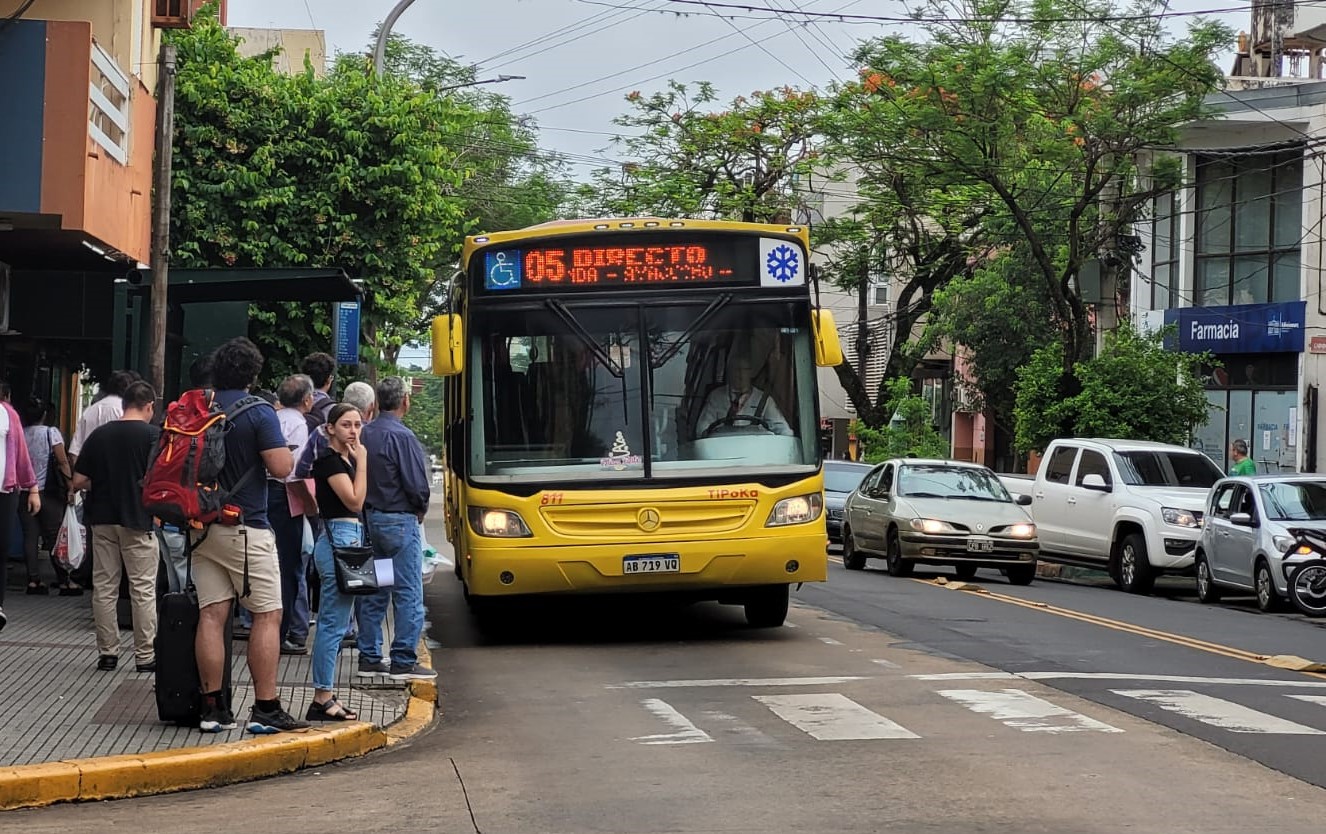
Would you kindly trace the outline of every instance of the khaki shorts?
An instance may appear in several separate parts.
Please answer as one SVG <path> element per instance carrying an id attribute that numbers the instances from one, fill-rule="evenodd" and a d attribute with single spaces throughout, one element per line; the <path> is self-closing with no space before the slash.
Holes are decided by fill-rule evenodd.
<path id="1" fill-rule="evenodd" d="M 241 605 L 255 614 L 282 610 L 280 570 L 274 535 L 271 530 L 248 527 L 213 524 L 202 541 L 193 549 L 192 574 L 200 608 L 238 598 Z M 247 553 L 250 593 L 248 597 L 240 597 L 243 589 L 246 549 Z"/>

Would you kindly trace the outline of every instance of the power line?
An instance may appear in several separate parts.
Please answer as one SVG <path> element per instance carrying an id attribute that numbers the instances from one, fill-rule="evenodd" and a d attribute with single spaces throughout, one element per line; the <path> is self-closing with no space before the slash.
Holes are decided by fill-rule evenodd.
<path id="1" fill-rule="evenodd" d="M 902 23 L 944 23 L 974 25 L 1066 23 L 1103 23 L 1112 21 L 1129 22 L 1248 12 L 1248 6 L 1213 8 L 1184 11 L 1172 11 L 1127 15 L 1096 15 L 1085 9 L 1083 17 L 934 17 L 917 14 L 904 16 L 849 14 L 841 12 L 789 11 L 763 6 L 718 2 L 711 0 L 666 0 L 669 4 L 704 7 L 717 15 L 725 10 L 766 13 L 765 17 L 750 17 L 746 19 L 770 19 L 767 15 L 798 15 L 807 19 L 827 20 L 847 24 Z M 1285 0 L 1279 5 L 1290 6 L 1323 6 L 1323 0 Z"/>

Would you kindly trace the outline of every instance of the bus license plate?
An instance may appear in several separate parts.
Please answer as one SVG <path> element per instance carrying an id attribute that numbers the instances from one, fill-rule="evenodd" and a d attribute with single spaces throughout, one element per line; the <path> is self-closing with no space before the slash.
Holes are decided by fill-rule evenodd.
<path id="1" fill-rule="evenodd" d="M 680 562 L 678 554 L 650 554 L 624 557 L 623 566 L 623 574 L 628 575 L 650 573 L 676 573 L 680 571 Z"/>
<path id="2" fill-rule="evenodd" d="M 989 539 L 969 539 L 967 545 L 968 552 L 979 552 L 984 553 L 993 552 L 994 546 L 994 542 Z"/>

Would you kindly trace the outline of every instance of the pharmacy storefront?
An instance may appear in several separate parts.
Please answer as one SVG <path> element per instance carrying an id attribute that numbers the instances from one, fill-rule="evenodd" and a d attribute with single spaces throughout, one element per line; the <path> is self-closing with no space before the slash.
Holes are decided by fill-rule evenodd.
<path id="1" fill-rule="evenodd" d="M 1165 310 L 1164 321 L 1177 326 L 1176 348 L 1184 352 L 1211 353 L 1217 362 L 1206 369 L 1204 382 L 1210 407 L 1209 423 L 1195 431 L 1192 445 L 1207 454 L 1227 471 L 1232 464 L 1228 456 L 1231 441 L 1245 439 L 1259 473 L 1296 472 L 1298 451 L 1300 361 L 1305 347 L 1305 301 L 1294 301 L 1214 307 L 1189 307 Z"/>

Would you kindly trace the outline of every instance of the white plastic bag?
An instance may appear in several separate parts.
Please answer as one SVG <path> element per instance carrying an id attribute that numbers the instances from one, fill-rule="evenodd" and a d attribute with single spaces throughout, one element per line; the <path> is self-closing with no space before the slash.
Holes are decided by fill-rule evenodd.
<path id="1" fill-rule="evenodd" d="M 419 529 L 422 554 L 422 581 L 425 585 L 430 583 L 438 567 L 442 560 L 437 551 L 427 541 L 424 526 L 421 521 Z"/>
<path id="2" fill-rule="evenodd" d="M 80 513 L 81 505 L 76 502 L 67 506 L 63 521 L 59 529 L 53 553 L 56 560 L 65 570 L 72 571 L 77 569 L 83 564 L 87 551 L 86 533 L 81 522 Z"/>
<path id="3" fill-rule="evenodd" d="M 314 552 L 315 546 L 315 541 L 311 525 L 307 517 L 303 517 L 302 539 L 301 550 L 301 555 L 310 555 Z"/>

